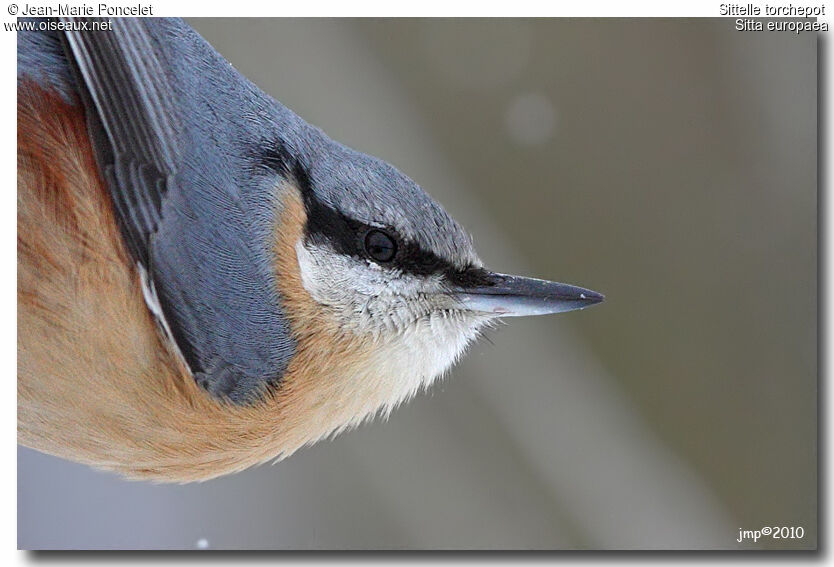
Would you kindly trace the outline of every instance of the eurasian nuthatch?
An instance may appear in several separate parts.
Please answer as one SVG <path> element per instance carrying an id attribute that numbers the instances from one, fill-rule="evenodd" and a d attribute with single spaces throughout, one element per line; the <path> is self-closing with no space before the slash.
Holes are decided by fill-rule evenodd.
<path id="1" fill-rule="evenodd" d="M 33 30 L 18 34 L 19 437 L 25 445 L 135 477 L 183 481 L 209 478 L 281 456 L 379 413 L 386 413 L 447 370 L 484 326 L 499 317 L 547 314 L 582 308 L 603 301 L 600 294 L 575 286 L 491 272 L 482 265 L 466 232 L 416 184 L 387 163 L 338 144 L 250 83 L 184 22 L 174 19 L 120 19 L 108 20 L 33 21 Z"/>

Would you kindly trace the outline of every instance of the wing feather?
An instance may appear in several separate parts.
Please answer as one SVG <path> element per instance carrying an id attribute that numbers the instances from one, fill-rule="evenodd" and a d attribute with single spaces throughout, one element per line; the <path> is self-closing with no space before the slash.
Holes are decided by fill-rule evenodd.
<path id="1" fill-rule="evenodd" d="M 138 261 L 147 267 L 149 262 L 148 247 L 150 238 L 157 230 L 161 221 L 163 203 L 172 177 L 176 174 L 178 162 L 177 119 L 167 78 L 154 50 L 142 18 L 118 18 L 112 20 L 112 31 L 76 29 L 78 25 L 67 27 L 66 38 L 106 136 L 109 147 L 100 153 L 115 205 L 132 252 Z"/>

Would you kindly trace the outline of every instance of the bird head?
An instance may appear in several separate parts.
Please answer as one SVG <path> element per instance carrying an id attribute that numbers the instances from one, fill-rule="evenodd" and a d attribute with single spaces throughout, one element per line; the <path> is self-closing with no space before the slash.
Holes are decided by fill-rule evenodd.
<path id="1" fill-rule="evenodd" d="M 435 201 L 413 181 L 387 163 L 330 141 L 306 165 L 290 168 L 305 211 L 304 227 L 293 247 L 301 284 L 326 318 L 342 332 L 365 338 L 382 355 L 375 358 L 389 373 L 405 378 L 409 395 L 447 370 L 486 325 L 500 317 L 535 315 L 580 309 L 602 301 L 603 296 L 587 289 L 559 283 L 498 273 L 485 268 L 476 252 L 470 235 Z"/>

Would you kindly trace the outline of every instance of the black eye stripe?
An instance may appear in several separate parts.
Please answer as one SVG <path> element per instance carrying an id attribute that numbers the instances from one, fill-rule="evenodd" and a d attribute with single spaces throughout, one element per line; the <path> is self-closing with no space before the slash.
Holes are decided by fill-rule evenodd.
<path id="1" fill-rule="evenodd" d="M 285 151 L 279 142 L 271 146 L 258 146 L 252 150 L 257 171 L 264 171 L 283 177 L 292 177 L 301 191 L 307 215 L 306 237 L 312 241 L 322 243 L 326 242 L 341 254 L 367 259 L 364 249 L 364 237 L 367 232 L 377 228 L 342 215 L 316 197 L 308 171 Z M 481 268 L 469 267 L 462 269 L 411 242 L 405 242 L 391 230 L 397 244 L 397 253 L 390 265 L 404 272 L 419 275 L 442 274 L 449 285 L 466 287 L 491 285 L 492 281 L 486 277 L 487 271 Z"/>
<path id="2" fill-rule="evenodd" d="M 415 243 L 404 239 L 391 229 L 383 229 L 350 218 L 338 212 L 314 198 L 305 198 L 305 207 L 308 219 L 306 230 L 307 239 L 317 243 L 327 243 L 339 253 L 375 262 L 414 275 L 428 276 L 434 274 L 442 274 L 451 283 L 457 285 L 458 281 L 478 279 L 471 269 L 462 270 Z M 381 232 L 393 240 L 395 249 L 392 258 L 386 261 L 370 256 L 366 250 L 366 238 L 374 231 Z"/>

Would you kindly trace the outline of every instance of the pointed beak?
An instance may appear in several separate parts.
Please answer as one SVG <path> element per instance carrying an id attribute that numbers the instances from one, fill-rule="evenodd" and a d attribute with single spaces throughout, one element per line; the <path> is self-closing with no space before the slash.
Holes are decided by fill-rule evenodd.
<path id="1" fill-rule="evenodd" d="M 455 296 L 467 310 L 488 313 L 503 317 L 540 315 L 570 311 L 585 308 L 604 301 L 604 295 L 587 289 L 571 285 L 532 278 L 489 272 L 478 285 L 469 287 L 460 287 L 455 290 Z"/>

